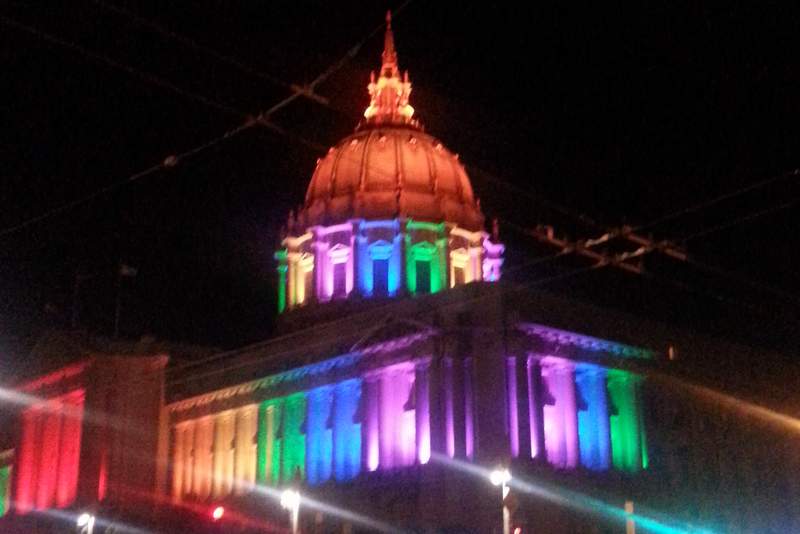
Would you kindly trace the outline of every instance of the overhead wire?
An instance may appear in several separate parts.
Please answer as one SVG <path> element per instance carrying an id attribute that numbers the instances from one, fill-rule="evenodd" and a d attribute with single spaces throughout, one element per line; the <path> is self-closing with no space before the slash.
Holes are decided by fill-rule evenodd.
<path id="1" fill-rule="evenodd" d="M 170 155 L 161 162 L 126 178 L 81 197 L 63 204 L 9 227 L 0 230 L 0 238 L 9 235 L 72 209 L 122 186 L 150 175 L 162 169 L 174 167 L 177 163 L 243 131 L 259 124 L 288 137 L 294 138 L 315 149 L 322 149 L 322 146 L 299 136 L 295 136 L 269 120 L 270 116 L 300 97 L 304 93 L 296 91 L 263 112 L 254 117 L 237 109 L 196 93 L 184 89 L 160 77 L 140 70 L 72 42 L 18 21 L 4 15 L 0 15 L 0 22 L 38 37 L 52 44 L 59 45 L 116 69 L 122 70 L 130 75 L 220 111 L 246 119 L 244 123 L 199 146 L 176 155 Z M 308 85 L 313 88 L 320 84 L 350 61 L 370 38 L 380 31 L 386 25 L 380 24 L 346 53 L 343 57 L 327 68 Z M 408 0 L 393 11 L 396 16 L 414 0 Z"/>
<path id="2" fill-rule="evenodd" d="M 187 375 L 175 380 L 167 380 L 168 384 L 172 385 L 189 382 L 226 372 L 236 369 L 260 364 L 286 356 L 296 354 L 298 349 L 288 349 L 277 353 L 273 353 L 230 365 L 224 365 L 200 374 Z M 500 289 L 503 294 L 522 292 L 540 286 L 569 278 L 604 267 L 606 265 L 597 264 L 574 269 L 530 282 Z M 345 316 L 334 320 L 316 324 L 308 329 L 286 335 L 288 337 L 307 334 L 311 331 L 323 328 L 330 328 L 335 325 L 345 322 L 351 323 L 361 317 L 374 317 L 386 310 L 397 306 L 397 302 L 390 302 L 383 305 Z M 231 358 L 231 352 L 225 352 L 194 362 L 189 362 L 177 369 L 173 368 L 170 372 L 208 364 L 223 359 Z M 446 303 L 435 308 L 436 311 L 478 302 L 496 297 L 490 294 L 478 296 L 452 303 Z M 563 256 L 562 252 L 550 256 L 537 259 L 523 265 L 515 266 L 518 270 Z M 310 345 L 303 345 L 301 350 L 305 351 L 316 348 L 324 348 L 332 346 L 330 340 L 322 340 Z M 434 298 L 437 294 L 433 293 L 425 295 L 420 295 L 416 298 L 428 299 Z M 234 351 L 238 353 L 248 351 L 248 346 Z M 274 341 L 270 339 L 267 343 Z"/>
<path id="3" fill-rule="evenodd" d="M 101 0 L 90 0 L 97 6 L 121 16 L 129 18 L 134 24 L 148 28 L 167 38 L 171 39 L 197 51 L 201 52 L 219 61 L 251 75 L 288 90 L 294 90 L 294 86 L 278 77 L 255 68 L 240 60 L 230 55 L 224 54 L 207 45 L 199 43 L 194 39 L 169 29 L 138 14 L 124 7 Z"/>
<path id="4" fill-rule="evenodd" d="M 177 155 L 168 157 L 161 163 L 133 175 L 122 181 L 103 188 L 91 194 L 53 209 L 13 227 L 0 231 L 0 236 L 6 235 L 68 210 L 87 201 L 102 195 L 120 186 L 148 175 L 161 169 L 171 167 L 184 158 L 199 152 L 256 124 L 264 125 L 280 134 L 298 141 L 317 150 L 323 149 L 322 145 L 295 135 L 267 120 L 268 116 L 302 95 L 296 92 L 255 118 L 250 118 L 242 125 L 196 148 Z M 149 73 L 145 73 L 105 56 L 13 20 L 0 15 L 2 21 L 9 25 L 36 35 L 50 42 L 67 47 L 110 66 L 121 69 L 144 80 L 221 111 L 242 116 L 247 116 L 243 112 L 198 94 L 186 91 L 175 85 Z M 649 227 L 714 204 L 721 201 L 771 183 L 790 174 L 798 174 L 796 170 L 791 173 L 760 182 L 661 218 L 637 228 Z M 309 84 L 312 89 L 327 78 L 358 53 L 364 43 L 380 31 L 385 25 L 380 25 L 364 39 L 348 50 L 344 57 L 334 64 Z M 575 217 L 583 223 L 597 225 L 596 222 L 582 214 L 577 214 L 562 206 L 557 206 L 557 211 Z M 518 192 L 528 194 L 525 189 L 491 175 L 496 181 Z M 535 260 L 535 263 L 548 261 L 564 255 L 563 251 L 556 254 Z M 407 6 L 412 0 L 408 0 L 396 10 L 396 13 Z M 492 174 L 470 165 L 481 174 Z"/>
<path id="5" fill-rule="evenodd" d="M 699 211 L 724 201 L 761 188 L 792 176 L 800 176 L 800 167 L 790 170 L 727 192 L 693 205 L 668 213 L 646 223 L 634 227 L 634 231 L 642 231 L 662 224 L 665 222 L 673 220 L 687 214 Z"/>

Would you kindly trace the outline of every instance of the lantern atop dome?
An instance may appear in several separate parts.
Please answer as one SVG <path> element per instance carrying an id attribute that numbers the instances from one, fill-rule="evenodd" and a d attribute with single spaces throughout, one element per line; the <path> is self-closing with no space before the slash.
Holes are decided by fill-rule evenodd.
<path id="1" fill-rule="evenodd" d="M 371 99 L 369 107 L 365 111 L 366 125 L 395 124 L 418 126 L 417 121 L 413 119 L 414 109 L 409 103 L 409 98 L 411 91 L 411 85 L 407 71 L 401 76 L 398 63 L 391 23 L 391 12 L 386 13 L 386 28 L 380 73 L 376 81 L 374 70 L 371 74 L 368 90 Z"/>

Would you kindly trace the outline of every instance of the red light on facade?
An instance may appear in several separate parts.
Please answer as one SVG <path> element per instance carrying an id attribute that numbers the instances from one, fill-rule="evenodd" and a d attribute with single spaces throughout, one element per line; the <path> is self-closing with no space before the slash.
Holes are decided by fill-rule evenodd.
<path id="1" fill-rule="evenodd" d="M 212 517 L 214 521 L 216 521 L 220 520 L 223 516 L 225 511 L 224 507 L 220 506 L 215 507 L 212 512 Z"/>

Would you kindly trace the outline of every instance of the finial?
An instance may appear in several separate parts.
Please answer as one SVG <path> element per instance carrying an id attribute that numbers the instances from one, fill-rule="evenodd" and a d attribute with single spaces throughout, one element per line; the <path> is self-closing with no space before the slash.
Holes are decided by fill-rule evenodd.
<path id="1" fill-rule="evenodd" d="M 387 11 L 386 16 L 386 29 L 384 46 L 384 50 L 382 56 L 383 64 L 382 66 L 384 71 L 388 69 L 390 74 L 393 74 L 397 68 L 397 57 L 395 49 L 393 34 L 391 26 L 391 11 Z"/>
<path id="2" fill-rule="evenodd" d="M 370 99 L 370 104 L 363 114 L 370 124 L 388 123 L 405 124 L 417 126 L 416 122 L 412 118 L 414 111 L 413 107 L 409 104 L 409 96 L 411 92 L 411 85 L 407 72 L 402 74 L 398 66 L 398 62 L 391 22 L 391 11 L 386 11 L 386 26 L 381 68 L 377 76 L 371 73 L 368 88 Z"/>

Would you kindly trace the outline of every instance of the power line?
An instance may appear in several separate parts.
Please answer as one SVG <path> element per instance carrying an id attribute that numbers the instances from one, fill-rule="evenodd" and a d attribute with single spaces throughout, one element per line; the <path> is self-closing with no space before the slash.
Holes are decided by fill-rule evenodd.
<path id="1" fill-rule="evenodd" d="M 245 119 L 244 123 L 218 137 L 180 154 L 168 156 L 161 162 L 111 185 L 106 186 L 78 199 L 68 202 L 13 226 L 0 230 L 0 237 L 11 234 L 54 216 L 61 214 L 124 185 L 142 178 L 164 168 L 172 168 L 185 159 L 205 150 L 218 143 L 256 125 L 261 125 L 301 142 L 315 149 L 323 150 L 322 146 L 299 136 L 293 135 L 269 120 L 270 116 L 304 94 L 298 90 L 255 117 L 246 114 L 241 111 L 198 94 L 187 91 L 157 76 L 141 71 L 130 66 L 81 46 L 0 14 L 0 22 L 17 29 L 27 32 L 53 44 L 59 45 L 148 82 L 213 108 Z M 345 65 L 369 39 L 381 30 L 385 25 L 381 24 L 349 50 L 347 54 L 319 75 L 309 86 L 311 90 Z M 394 11 L 395 16 L 413 0 L 408 0 Z"/>
<path id="2" fill-rule="evenodd" d="M 741 217 L 715 225 L 706 229 L 702 229 L 696 232 L 683 237 L 677 240 L 682 243 L 700 237 L 705 237 L 711 234 L 745 223 L 749 222 L 765 215 L 771 214 L 797 205 L 800 201 L 800 196 L 793 199 L 775 206 L 770 207 L 750 213 Z"/>
<path id="3" fill-rule="evenodd" d="M 768 178 L 720 195 L 691 206 L 672 212 L 657 218 L 645 224 L 640 225 L 633 228 L 637 231 L 645 230 L 690 213 L 696 212 L 721 202 L 761 188 L 784 179 L 791 176 L 800 176 L 800 167 Z"/>
<path id="4" fill-rule="evenodd" d="M 235 58 L 221 53 L 186 36 L 170 30 L 135 13 L 123 7 L 98 0 L 91 0 L 94 4 L 102 8 L 128 18 L 135 24 L 146 27 L 157 32 L 161 35 L 212 57 L 222 62 L 235 67 L 246 73 L 262 79 L 286 89 L 291 89 L 291 85 L 272 75 L 256 69 Z"/>
<path id="5" fill-rule="evenodd" d="M 179 160 L 205 149 L 255 124 L 260 124 L 272 129 L 282 135 L 294 139 L 315 149 L 324 149 L 321 145 L 291 133 L 270 122 L 267 117 L 301 95 L 298 91 L 289 97 L 253 119 L 249 119 L 241 126 L 197 148 L 175 156 L 170 156 L 161 163 L 134 175 L 125 180 L 99 190 L 83 198 L 68 203 L 18 225 L 0 232 L 0 236 L 8 234 L 65 211 L 103 194 L 115 188 L 148 175 L 162 168 L 175 166 Z M 46 40 L 69 48 L 108 65 L 125 71 L 144 80 L 216 109 L 242 117 L 247 116 L 240 111 L 198 94 L 186 91 L 175 85 L 151 74 L 145 73 L 117 61 L 41 31 L 2 16 L 9 25 L 32 33 Z M 651 226 L 692 211 L 697 211 L 721 201 L 765 185 L 783 177 L 779 176 L 721 196 L 693 207 L 687 208 L 675 214 L 658 219 L 645 227 Z M 321 74 L 309 85 L 312 89 L 345 64 L 348 59 L 354 57 L 366 41 L 382 29 L 384 25 L 380 25 L 370 35 L 348 51 L 343 58 Z M 576 214 L 561 206 L 557 211 L 577 218 L 583 223 L 598 224 L 582 214 Z M 526 190 L 492 175 L 496 182 L 529 195 Z M 598 258 L 599 264 L 627 265 L 620 261 L 615 261 L 610 257 Z M 552 257 L 557 257 L 569 251 L 564 251 Z M 398 11 L 409 4 L 408 0 Z M 479 172 L 488 175 L 484 170 Z M 796 169 L 792 174 L 798 174 Z"/>
<path id="6" fill-rule="evenodd" d="M 190 382 L 236 369 L 260 364 L 296 353 L 296 348 L 253 358 L 242 362 L 221 366 L 203 373 L 187 376 L 174 380 L 168 380 L 167 385 L 173 385 Z M 522 292 L 542 285 L 569 278 L 604 267 L 601 265 L 592 265 L 575 269 L 562 273 L 510 288 L 505 287 L 500 290 L 504 294 Z M 308 334 L 309 330 L 313 330 L 324 327 L 329 328 L 334 325 L 343 322 L 351 322 L 358 317 L 367 316 L 373 316 L 388 308 L 395 307 L 397 303 L 393 302 L 379 307 L 373 308 L 324 323 L 318 323 L 312 328 L 290 334 L 293 335 Z M 436 311 L 481 301 L 490 298 L 494 298 L 494 295 L 480 295 L 470 299 L 462 300 L 437 307 Z M 170 370 L 183 370 L 193 366 L 213 363 L 217 360 L 231 358 L 231 353 L 227 352 L 212 356 L 195 363 L 191 362 L 184 367 Z M 305 345 L 301 348 L 305 351 L 311 349 L 328 347 L 332 346 L 332 341 L 322 341 L 309 345 Z M 551 260 L 564 255 L 559 253 L 547 257 L 534 260 L 536 264 Z M 423 295 L 422 298 L 433 298 L 436 294 Z M 241 352 L 249 348 L 245 347 L 234 352 Z M 522 269 L 526 265 L 521 265 L 517 267 Z"/>
<path id="7" fill-rule="evenodd" d="M 64 47 L 88 58 L 124 72 L 143 81 L 169 90 L 180 95 L 226 113 L 239 113 L 234 108 L 210 99 L 202 95 L 185 90 L 159 77 L 135 68 L 104 55 L 90 50 L 76 43 L 61 38 L 3 15 L 0 15 L 0 22 L 19 30 L 26 32 L 52 44 Z"/>
<path id="8" fill-rule="evenodd" d="M 234 57 L 220 52 L 191 38 L 168 29 L 157 23 L 151 21 L 123 7 L 98 0 L 92 0 L 97 6 L 128 18 L 135 24 L 148 28 L 167 38 L 171 39 L 235 68 L 241 71 L 293 92 L 298 92 L 311 100 L 327 106 L 330 102 L 325 98 L 302 86 L 287 82 L 275 76 L 253 67 Z"/>
<path id="9" fill-rule="evenodd" d="M 168 156 L 163 161 L 144 170 L 131 175 L 124 179 L 97 190 L 87 195 L 42 213 L 13 226 L 0 230 L 0 238 L 26 228 L 44 220 L 63 213 L 123 186 L 134 182 L 162 170 L 167 170 L 173 168 L 181 162 L 202 152 L 254 126 L 254 122 L 246 122 L 230 130 L 221 135 L 193 148 L 180 153 Z"/>

